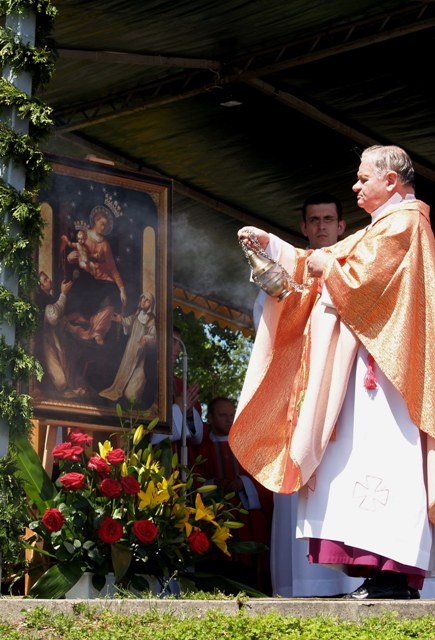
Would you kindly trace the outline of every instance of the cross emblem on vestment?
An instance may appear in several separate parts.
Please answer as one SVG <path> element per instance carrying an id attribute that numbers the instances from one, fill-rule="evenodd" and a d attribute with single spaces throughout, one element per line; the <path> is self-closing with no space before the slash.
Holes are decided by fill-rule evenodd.
<path id="1" fill-rule="evenodd" d="M 384 506 L 387 504 L 389 494 L 389 490 L 380 488 L 383 482 L 382 478 L 367 475 L 365 479 L 365 484 L 356 481 L 353 493 L 353 497 L 357 500 L 359 500 L 359 507 L 364 510 L 375 511 L 379 505 Z"/>

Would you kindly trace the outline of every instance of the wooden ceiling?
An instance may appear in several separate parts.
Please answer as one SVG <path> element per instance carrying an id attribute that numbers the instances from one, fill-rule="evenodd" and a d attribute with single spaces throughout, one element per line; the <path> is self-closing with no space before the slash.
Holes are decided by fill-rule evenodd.
<path id="1" fill-rule="evenodd" d="M 58 14 L 53 34 L 58 53 L 55 75 L 40 97 L 53 107 L 55 131 L 45 149 L 75 158 L 92 154 L 112 160 L 117 166 L 172 179 L 174 194 L 172 219 L 174 299 L 200 309 L 197 313 L 221 315 L 236 326 L 248 323 L 257 288 L 248 282 L 248 266 L 235 238 L 238 227 L 247 223 L 265 228 L 302 247 L 304 242 L 299 226 L 301 203 L 313 191 L 331 191 L 343 200 L 349 233 L 363 226 L 366 214 L 357 208 L 352 188 L 361 149 L 375 143 L 393 143 L 404 147 L 414 160 L 417 176 L 417 194 L 435 206 L 435 111 L 430 69 L 435 31 L 435 3 L 431 0 L 408 2 L 397 0 L 336 0 L 308 3 L 303 0 L 208 0 L 141 0 L 58 0 Z"/>

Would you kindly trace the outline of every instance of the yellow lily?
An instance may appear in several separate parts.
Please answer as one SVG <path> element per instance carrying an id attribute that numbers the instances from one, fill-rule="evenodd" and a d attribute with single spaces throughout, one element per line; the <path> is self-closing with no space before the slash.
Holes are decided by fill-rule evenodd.
<path id="1" fill-rule="evenodd" d="M 138 445 L 142 438 L 144 429 L 143 425 L 139 425 L 136 429 L 134 433 L 133 440 L 133 445 L 136 446 Z"/>
<path id="2" fill-rule="evenodd" d="M 199 493 L 197 493 L 195 501 L 195 520 L 205 520 L 213 523 L 217 528 L 218 524 L 215 519 L 215 515 L 214 510 L 210 508 L 205 506 Z"/>
<path id="3" fill-rule="evenodd" d="M 175 517 L 176 521 L 174 525 L 176 528 L 181 530 L 184 528 L 188 538 L 191 533 L 193 528 L 189 521 L 189 516 L 194 510 L 178 503 L 175 503 L 173 509 L 173 513 Z"/>
<path id="4" fill-rule="evenodd" d="M 230 530 L 226 527 L 220 527 L 218 526 L 216 530 L 212 536 L 212 540 L 221 551 L 228 556 L 232 556 L 228 550 L 226 542 L 231 536 Z"/>
<path id="5" fill-rule="evenodd" d="M 157 473 L 158 473 L 160 469 L 160 465 L 158 461 L 156 461 L 153 457 L 151 453 L 148 457 L 145 465 L 146 469 L 148 469 Z"/>
<path id="6" fill-rule="evenodd" d="M 128 468 L 126 462 L 127 461 L 124 461 L 121 466 L 121 468 L 120 473 L 122 477 L 124 477 L 128 475 Z"/>
<path id="7" fill-rule="evenodd" d="M 107 452 L 112 450 L 113 448 L 110 442 L 111 441 L 106 440 L 104 443 L 99 442 L 98 444 L 99 448 L 99 451 L 101 458 L 106 459 Z"/>
<path id="8" fill-rule="evenodd" d="M 161 504 L 168 501 L 170 496 L 168 492 L 166 483 L 160 483 L 157 487 L 151 479 L 148 485 L 145 492 L 140 490 L 139 497 L 139 504 L 138 506 L 139 510 L 143 510 L 148 507 L 152 509 Z"/>

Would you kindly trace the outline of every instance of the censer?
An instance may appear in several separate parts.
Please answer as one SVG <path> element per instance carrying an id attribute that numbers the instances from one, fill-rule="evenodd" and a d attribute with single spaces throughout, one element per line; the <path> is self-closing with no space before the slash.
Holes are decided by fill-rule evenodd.
<path id="1" fill-rule="evenodd" d="M 299 284 L 295 282 L 284 268 L 275 260 L 266 254 L 263 250 L 254 234 L 250 232 L 250 240 L 256 249 L 250 247 L 242 240 L 238 240 L 251 268 L 252 280 L 263 290 L 270 296 L 278 298 L 278 302 L 282 300 L 290 293 L 290 289 L 301 292 L 307 287 L 303 284 Z"/>

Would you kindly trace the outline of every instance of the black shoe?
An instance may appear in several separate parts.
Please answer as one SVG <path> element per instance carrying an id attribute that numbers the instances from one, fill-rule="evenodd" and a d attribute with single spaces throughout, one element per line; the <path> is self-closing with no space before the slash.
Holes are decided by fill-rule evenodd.
<path id="1" fill-rule="evenodd" d="M 419 599 L 420 597 L 419 591 L 404 584 L 400 581 L 396 583 L 392 582 L 383 584 L 377 584 L 375 579 L 367 578 L 361 586 L 351 593 L 344 596 L 345 599 L 355 600 L 384 599 L 397 599 L 402 600 Z"/>

